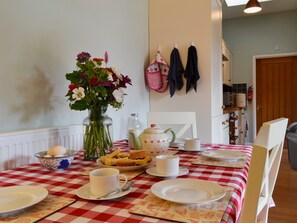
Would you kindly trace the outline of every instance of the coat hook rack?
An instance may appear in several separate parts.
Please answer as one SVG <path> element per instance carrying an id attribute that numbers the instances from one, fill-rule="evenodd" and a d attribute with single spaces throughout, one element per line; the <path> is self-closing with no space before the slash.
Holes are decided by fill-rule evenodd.
<path id="1" fill-rule="evenodd" d="M 178 46 L 175 42 L 174 47 L 174 48 L 178 49 Z"/>
<path id="2" fill-rule="evenodd" d="M 193 40 L 191 43 L 191 46 L 195 46 L 195 42 Z"/>

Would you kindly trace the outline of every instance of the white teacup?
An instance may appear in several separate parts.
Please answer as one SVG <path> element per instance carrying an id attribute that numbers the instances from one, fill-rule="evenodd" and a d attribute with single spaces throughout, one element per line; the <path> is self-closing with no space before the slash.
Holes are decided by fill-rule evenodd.
<path id="1" fill-rule="evenodd" d="M 126 184 L 128 180 L 126 175 L 122 174 L 120 174 L 119 170 L 114 168 L 99 168 L 101 169 L 96 169 L 90 172 L 89 176 L 90 182 L 90 190 L 92 195 L 95 196 L 103 196 L 113 191 L 119 190 L 120 189 Z M 126 180 L 124 182 L 121 186 L 120 180 L 120 175 L 121 177 L 122 178 Z"/>
<path id="2" fill-rule="evenodd" d="M 201 140 L 199 138 L 195 138 L 191 139 L 187 138 L 189 139 L 185 139 L 185 144 L 184 146 L 185 150 L 201 150 Z"/>
<path id="3" fill-rule="evenodd" d="M 179 156 L 175 155 L 159 155 L 157 156 L 156 157 L 156 172 L 159 174 L 168 175 L 177 174 L 179 171 Z"/>

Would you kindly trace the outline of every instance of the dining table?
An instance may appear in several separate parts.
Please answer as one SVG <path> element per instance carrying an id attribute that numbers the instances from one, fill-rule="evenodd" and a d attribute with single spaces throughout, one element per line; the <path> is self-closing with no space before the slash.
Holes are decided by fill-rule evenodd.
<path id="1" fill-rule="evenodd" d="M 77 155 L 68 168 L 56 171 L 50 171 L 42 166 L 39 162 L 32 163 L 13 169 L 0 172 L 0 188 L 4 187 L 19 186 L 40 186 L 46 189 L 51 196 L 73 199 L 73 202 L 38 220 L 38 222 L 77 222 L 81 223 L 88 222 L 112 222 L 117 223 L 158 222 L 173 222 L 167 219 L 142 215 L 133 213 L 129 210 L 139 203 L 151 194 L 151 188 L 154 184 L 168 179 L 167 178 L 150 175 L 144 171 L 132 179 L 133 184 L 129 192 L 124 196 L 116 199 L 106 200 L 93 200 L 81 198 L 77 194 L 78 190 L 89 183 L 89 178 L 87 174 L 82 173 L 99 167 L 97 161 L 84 160 L 83 154 L 83 150 L 79 150 Z M 232 189 L 231 194 L 220 222 L 224 223 L 237 221 L 242 207 L 248 174 L 252 150 L 252 146 L 244 145 L 212 144 L 202 144 L 209 150 L 216 150 L 218 149 L 242 151 L 246 154 L 246 161 L 241 168 L 235 167 L 214 165 L 200 164 L 193 162 L 202 156 L 200 152 L 195 152 L 184 151 L 177 148 L 169 148 L 170 151 L 176 151 L 180 159 L 180 166 L 189 169 L 188 174 L 176 177 L 179 179 L 195 179 L 217 183 L 222 186 L 227 187 Z M 129 151 L 128 141 L 125 139 L 113 142 L 113 148 L 120 148 L 124 151 Z M 41 205 L 38 202 L 35 206 Z"/>

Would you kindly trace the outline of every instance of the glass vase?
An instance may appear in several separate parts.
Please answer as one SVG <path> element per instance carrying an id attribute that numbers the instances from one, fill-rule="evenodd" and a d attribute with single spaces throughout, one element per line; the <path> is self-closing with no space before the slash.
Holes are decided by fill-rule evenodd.
<path id="1" fill-rule="evenodd" d="M 83 122 L 84 130 L 84 142 L 83 146 L 84 154 L 84 160 L 95 160 L 104 155 L 111 150 L 112 146 L 112 119 L 106 115 L 107 106 L 102 106 L 90 109 L 88 117 L 85 118 Z"/>

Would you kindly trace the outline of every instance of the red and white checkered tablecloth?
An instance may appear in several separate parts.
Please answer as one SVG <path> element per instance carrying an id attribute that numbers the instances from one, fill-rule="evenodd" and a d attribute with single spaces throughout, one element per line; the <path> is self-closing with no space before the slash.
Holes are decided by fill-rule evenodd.
<path id="1" fill-rule="evenodd" d="M 150 192 L 150 188 L 153 184 L 164 179 L 158 178 L 144 173 L 133 179 L 134 182 L 131 193 L 119 199 L 106 201 L 92 201 L 81 199 L 76 195 L 76 191 L 82 186 L 88 183 L 88 177 L 79 174 L 85 170 L 96 166 L 95 161 L 87 161 L 83 160 L 83 155 L 81 150 L 69 168 L 55 172 L 51 172 L 44 168 L 39 163 L 35 163 L 11 170 L 0 172 L 0 187 L 4 187 L 18 185 L 37 185 L 45 188 L 53 195 L 67 197 L 76 199 L 76 202 L 52 214 L 39 222 L 76 222 L 80 223 L 89 222 L 107 222 L 122 223 L 153 222 L 166 222 L 166 221 L 154 218 L 137 215 L 129 213 L 128 210 L 146 196 Z M 246 186 L 247 174 L 250 161 L 249 159 L 244 169 L 239 169 L 220 167 L 196 165 L 190 163 L 200 154 L 179 151 L 180 161 L 180 165 L 188 168 L 190 173 L 180 178 L 194 178 L 216 182 L 224 186 L 229 186 L 235 189 L 230 200 L 222 220 L 222 222 L 234 222 L 240 211 L 244 192 Z M 216 145 L 206 144 L 207 147 L 242 150 L 245 151 L 250 157 L 252 149 L 250 146 Z M 113 145 L 124 149 L 128 149 L 126 140 L 120 140 Z"/>

